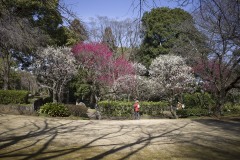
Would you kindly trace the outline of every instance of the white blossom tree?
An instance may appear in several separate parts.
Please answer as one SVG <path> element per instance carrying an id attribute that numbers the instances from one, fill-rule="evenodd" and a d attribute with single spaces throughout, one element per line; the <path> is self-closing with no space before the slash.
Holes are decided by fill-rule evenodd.
<path id="1" fill-rule="evenodd" d="M 39 83 L 41 87 L 50 89 L 52 91 L 53 97 L 53 102 L 57 102 L 62 101 L 62 95 L 65 85 L 70 81 L 72 77 L 76 72 L 77 71 L 75 63 L 75 59 L 72 54 L 71 52 L 71 48 L 65 47 L 59 47 L 55 48 L 51 46 L 48 46 L 50 47 L 39 49 L 38 52 L 38 56 L 35 60 L 33 64 L 33 72 L 36 76 Z"/>
<path id="2" fill-rule="evenodd" d="M 114 98 L 120 98 L 125 95 L 128 95 L 128 99 L 129 101 L 130 97 L 136 97 L 141 100 L 147 100 L 156 98 L 158 93 L 156 89 L 158 87 L 153 87 L 159 84 L 155 84 L 155 81 L 154 81 L 146 76 L 148 73 L 148 71 L 146 67 L 140 63 L 137 63 L 133 64 L 135 74 L 131 74 L 119 77 L 117 80 L 115 80 L 113 85 L 111 89 L 114 94 L 119 96 Z"/>
<path id="3" fill-rule="evenodd" d="M 146 75 L 148 71 L 147 69 L 143 64 L 139 63 L 134 63 L 133 67 L 134 67 L 136 74 L 142 76 Z"/>
<path id="4" fill-rule="evenodd" d="M 126 76 L 122 76 L 115 80 L 113 85 L 111 89 L 112 89 L 113 93 L 116 93 L 113 95 L 116 95 L 115 98 L 119 98 L 123 96 L 123 95 L 127 95 L 128 100 L 130 100 L 130 96 L 137 96 L 135 95 L 136 91 L 135 93 L 136 85 L 136 77 L 133 75 L 124 75 Z"/>
<path id="5" fill-rule="evenodd" d="M 149 69 L 150 77 L 151 81 L 152 79 L 152 86 L 154 87 L 153 91 L 158 95 L 165 95 L 168 99 L 168 100 L 171 104 L 171 110 L 172 108 L 173 100 L 175 96 L 185 91 L 188 91 L 192 89 L 192 83 L 193 85 L 195 79 L 192 72 L 192 68 L 186 65 L 185 61 L 182 57 L 178 56 L 170 55 L 161 55 L 154 60 L 150 66 L 150 71 Z"/>

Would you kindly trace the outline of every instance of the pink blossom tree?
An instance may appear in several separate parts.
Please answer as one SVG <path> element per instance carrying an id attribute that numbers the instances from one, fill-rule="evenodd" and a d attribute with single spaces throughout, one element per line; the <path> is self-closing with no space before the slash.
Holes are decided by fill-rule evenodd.
<path id="1" fill-rule="evenodd" d="M 220 113 L 221 115 L 223 105 L 225 102 L 228 92 L 235 87 L 236 82 L 237 84 L 238 78 L 236 77 L 239 77 L 235 70 L 235 67 L 232 62 L 226 62 L 228 61 L 222 62 L 224 61 L 220 62 L 218 58 L 207 60 L 209 59 L 200 59 L 197 64 L 193 67 L 194 69 L 195 74 L 196 74 L 202 79 L 203 83 L 201 87 L 206 91 L 211 93 L 212 94 L 214 99 L 215 99 L 215 113 L 219 114 Z"/>
<path id="2" fill-rule="evenodd" d="M 110 50 L 105 44 L 99 43 L 80 43 L 78 44 L 71 49 L 73 53 L 76 58 L 78 65 L 87 72 L 86 78 L 88 83 L 91 84 L 91 89 L 92 93 L 91 98 L 91 102 L 94 102 L 94 97 L 96 101 L 100 95 L 100 90 L 104 88 L 110 88 L 119 77 L 122 77 L 126 75 L 133 74 L 134 74 L 134 69 L 132 64 L 123 57 L 120 57 L 116 59 L 113 58 L 113 54 Z"/>

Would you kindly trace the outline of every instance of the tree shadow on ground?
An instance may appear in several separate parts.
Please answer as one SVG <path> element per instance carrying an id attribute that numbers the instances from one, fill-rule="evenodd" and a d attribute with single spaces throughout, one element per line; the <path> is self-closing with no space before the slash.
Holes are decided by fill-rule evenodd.
<path id="1" fill-rule="evenodd" d="M 197 120 L 189 121 L 179 124 L 178 121 L 174 122 L 171 127 L 162 126 L 148 124 L 147 126 L 153 130 L 148 130 L 144 126 L 135 124 L 134 126 L 123 124 L 124 125 L 115 126 L 115 129 L 111 132 L 107 131 L 113 127 L 112 125 L 105 125 L 104 127 L 94 128 L 94 127 L 86 131 L 83 127 L 90 126 L 101 121 L 87 121 L 83 122 L 79 121 L 67 121 L 64 123 L 58 123 L 56 119 L 55 125 L 51 122 L 54 120 L 44 118 L 41 122 L 32 120 L 27 121 L 23 124 L 15 128 L 10 128 L 0 129 L 0 159 L 20 159 L 24 160 L 37 159 L 42 159 L 46 160 L 51 159 L 59 159 L 73 154 L 77 155 L 73 159 L 86 159 L 90 160 L 101 159 L 121 153 L 123 151 L 130 150 L 122 155 L 117 159 L 129 159 L 149 146 L 174 145 L 181 147 L 177 150 L 174 150 L 174 156 L 178 156 L 193 159 L 213 159 L 216 157 L 220 159 L 224 159 L 229 158 L 234 159 L 238 158 L 239 152 L 237 147 L 239 147 L 240 141 L 231 139 L 231 134 L 239 134 L 239 122 L 224 122 L 216 120 Z M 96 134 L 94 138 L 90 138 L 84 143 L 73 146 L 65 144 L 59 147 L 58 141 L 58 137 L 66 134 L 68 135 L 81 134 L 88 138 L 89 134 L 88 131 Z M 128 142 L 119 141 L 103 144 L 99 143 L 103 140 L 110 140 L 123 136 L 130 136 L 132 132 L 139 132 L 139 136 Z M 201 123 L 207 127 L 214 128 L 206 132 L 201 130 L 193 132 L 189 131 L 185 131 L 190 128 L 193 123 Z M 79 152 L 83 153 L 87 150 L 104 147 L 107 149 L 94 153 L 83 158 L 78 154 Z M 222 129 L 230 133 L 228 138 L 213 134 L 215 129 Z M 223 147 L 223 143 L 227 147 L 236 147 L 236 150 L 232 150 L 230 151 Z M 99 128 L 106 131 L 106 133 L 102 132 L 98 134 Z M 3 124 L 8 122 L 6 118 Z M 198 142 L 207 142 L 205 143 L 200 143 Z M 23 129 L 26 132 L 22 132 Z"/>
<path id="2" fill-rule="evenodd" d="M 82 126 L 78 125 L 69 125 L 74 121 L 69 121 L 68 123 L 60 124 L 52 126 L 48 119 L 44 119 L 43 124 L 39 125 L 40 123 L 36 121 L 31 121 L 24 124 L 16 128 L 9 128 L 4 131 L 0 133 L 0 158 L 19 159 L 25 160 L 32 159 L 51 159 L 74 153 L 82 150 L 97 147 L 107 147 L 112 149 L 102 152 L 98 154 L 93 155 L 92 158 L 85 158 L 88 159 L 102 159 L 107 156 L 112 155 L 121 151 L 125 149 L 131 148 L 131 151 L 122 158 L 120 159 L 125 159 L 138 152 L 145 148 L 146 146 L 150 145 L 152 140 L 159 138 L 177 130 L 184 128 L 187 124 L 171 130 L 167 130 L 161 133 L 153 135 L 151 133 L 147 133 L 142 130 L 141 126 L 132 127 L 132 131 L 130 130 L 122 131 L 129 126 L 122 125 L 117 127 L 119 129 L 110 133 L 100 134 L 94 139 L 82 145 L 71 147 L 70 148 L 62 147 L 60 150 L 58 146 L 56 149 L 50 150 L 48 148 L 56 144 L 57 137 L 66 133 L 71 133 L 78 132 L 78 128 Z M 131 132 L 137 129 L 145 136 L 141 136 L 135 140 L 128 143 L 117 142 L 109 144 L 104 144 L 94 143 L 100 140 L 107 139 L 112 139 L 116 136 L 120 137 Z M 29 126 L 31 126 L 31 130 L 21 133 L 23 129 L 28 130 Z M 81 124 L 85 126 L 91 124 L 91 121 L 88 123 Z M 111 126 L 102 129 L 108 130 Z M 32 150 L 32 152 L 26 152 L 26 150 Z"/>
<path id="3" fill-rule="evenodd" d="M 225 130 L 225 131 L 232 132 L 234 134 L 239 134 L 240 128 L 240 118 L 231 118 L 227 119 L 201 119 L 193 120 L 193 121 L 209 126 Z"/>

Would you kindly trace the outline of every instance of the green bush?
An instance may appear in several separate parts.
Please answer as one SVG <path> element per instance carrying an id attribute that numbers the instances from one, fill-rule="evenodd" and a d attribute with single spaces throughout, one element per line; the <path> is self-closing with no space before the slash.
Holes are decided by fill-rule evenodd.
<path id="1" fill-rule="evenodd" d="M 114 101 L 102 101 L 98 103 L 99 108 L 102 115 L 105 115 L 111 117 L 131 117 L 132 113 L 132 107 L 133 103 L 131 102 Z"/>
<path id="2" fill-rule="evenodd" d="M 88 110 L 86 106 L 84 105 L 75 105 L 67 104 L 66 106 L 68 109 L 71 115 L 81 117 L 87 117 L 87 110 Z"/>
<path id="3" fill-rule="evenodd" d="M 188 108 L 190 109 L 185 109 L 177 110 L 176 112 L 179 117 L 183 117 L 198 116 L 205 116 L 209 115 L 208 109 L 194 108 Z"/>
<path id="4" fill-rule="evenodd" d="M 44 105 L 46 103 L 52 103 L 52 97 L 44 97 L 43 100 Z"/>
<path id="5" fill-rule="evenodd" d="M 122 117 L 129 118 L 132 116 L 133 112 L 133 106 L 134 102 L 113 101 L 112 101 L 102 101 L 98 103 L 98 105 L 100 109 L 101 114 L 110 117 Z M 162 115 L 164 110 L 168 110 L 168 106 L 169 106 L 167 102 L 140 102 L 140 113 L 152 116 L 158 116 Z"/>
<path id="6" fill-rule="evenodd" d="M 198 107 L 199 108 L 203 108 L 207 109 L 209 106 L 213 106 L 214 102 L 210 94 L 208 93 L 203 93 L 198 92 L 191 94 L 187 93 L 183 94 L 183 102 L 186 108 L 194 108 Z"/>
<path id="7" fill-rule="evenodd" d="M 233 114 L 239 114 L 240 112 L 240 106 L 232 108 L 233 109 L 229 111 Z"/>
<path id="8" fill-rule="evenodd" d="M 228 102 L 228 103 L 225 104 L 223 110 L 225 113 L 234 114 L 239 114 L 240 112 L 240 104 L 233 104 Z"/>
<path id="9" fill-rule="evenodd" d="M 62 104 L 54 103 L 47 103 L 41 107 L 39 111 L 40 114 L 44 114 L 54 117 L 66 117 L 70 115 L 70 113 L 67 107 Z"/>
<path id="10" fill-rule="evenodd" d="M 0 90 L 0 103 L 3 104 L 24 104 L 28 103 L 28 96 L 29 92 L 28 91 L 18 90 Z"/>

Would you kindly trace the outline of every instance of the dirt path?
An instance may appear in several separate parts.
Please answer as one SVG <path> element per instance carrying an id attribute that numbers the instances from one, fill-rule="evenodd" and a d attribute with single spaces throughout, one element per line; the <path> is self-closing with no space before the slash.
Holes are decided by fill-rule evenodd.
<path id="1" fill-rule="evenodd" d="M 100 120 L 102 121 L 92 120 L 70 120 L 38 117 L 14 115 L 0 115 L 0 159 L 78 159 L 212 159 L 239 159 L 240 153 L 240 119 L 231 121 L 221 121 L 210 119 L 193 120 L 185 119 L 169 120 L 171 119 L 143 120 L 134 120 L 114 121 Z"/>

